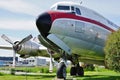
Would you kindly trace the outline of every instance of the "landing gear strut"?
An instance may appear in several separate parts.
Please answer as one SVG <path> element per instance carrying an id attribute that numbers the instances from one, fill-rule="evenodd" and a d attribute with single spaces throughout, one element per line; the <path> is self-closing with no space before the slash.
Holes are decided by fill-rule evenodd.
<path id="1" fill-rule="evenodd" d="M 60 78 L 61 80 L 61 78 L 65 80 L 66 80 L 66 61 L 67 61 L 65 52 L 64 51 L 60 62 L 58 66 L 57 74 L 57 78 Z"/>
<path id="2" fill-rule="evenodd" d="M 65 66 L 64 62 L 61 62 L 59 65 L 57 72 L 57 78 L 62 78 L 66 79 L 66 64 Z"/>

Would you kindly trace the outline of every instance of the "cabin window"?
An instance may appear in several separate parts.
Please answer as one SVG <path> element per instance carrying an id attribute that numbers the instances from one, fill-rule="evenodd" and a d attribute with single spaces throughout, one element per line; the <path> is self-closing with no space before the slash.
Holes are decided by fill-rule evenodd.
<path id="1" fill-rule="evenodd" d="M 80 9 L 78 8 L 76 8 L 76 13 L 77 15 L 81 15 Z"/>
<path id="2" fill-rule="evenodd" d="M 57 10 L 70 10 L 70 6 L 60 6 L 60 4 L 57 8 Z"/>

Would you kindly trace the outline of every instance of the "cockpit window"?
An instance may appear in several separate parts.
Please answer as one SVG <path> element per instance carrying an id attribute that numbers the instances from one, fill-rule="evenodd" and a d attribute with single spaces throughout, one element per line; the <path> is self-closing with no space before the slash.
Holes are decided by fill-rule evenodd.
<path id="1" fill-rule="evenodd" d="M 57 10 L 70 10 L 70 6 L 61 6 L 60 4 L 57 8 Z"/>
<path id="2" fill-rule="evenodd" d="M 78 8 L 76 8 L 76 13 L 77 15 L 81 15 L 80 9 Z"/>
<path id="3" fill-rule="evenodd" d="M 75 6 L 66 5 L 62 5 L 58 4 L 60 5 L 55 5 L 51 7 L 51 10 L 56 10 L 57 11 L 58 10 L 59 11 L 71 13 L 78 15 L 78 16 L 81 15 L 81 12 L 79 8 Z"/>
<path id="4" fill-rule="evenodd" d="M 72 6 L 71 5 L 71 10 L 74 11 L 74 7 Z"/>

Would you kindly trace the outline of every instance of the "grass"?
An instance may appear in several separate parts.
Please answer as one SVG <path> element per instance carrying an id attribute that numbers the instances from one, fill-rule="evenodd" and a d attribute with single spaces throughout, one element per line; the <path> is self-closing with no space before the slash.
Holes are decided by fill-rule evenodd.
<path id="1" fill-rule="evenodd" d="M 0 80 L 52 80 L 55 76 L 54 72 L 53 74 L 47 74 L 33 75 L 26 75 L 28 76 L 22 75 L 15 75 L 5 74 L 0 76 Z"/>
<path id="2" fill-rule="evenodd" d="M 85 76 L 84 77 L 70 76 L 68 72 L 67 76 L 67 80 L 120 80 L 120 73 L 117 73 L 113 71 L 102 68 L 96 68 L 95 71 L 85 71 Z M 38 74 L 39 73 L 39 75 L 26 75 L 28 76 L 24 75 L 13 75 L 0 73 L 0 80 L 54 80 L 56 76 L 56 75 L 55 71 L 54 73 L 45 73 L 47 72 L 40 73 L 39 71 L 44 67 L 40 68 L 42 67 L 35 67 L 35 69 L 31 67 L 27 69 L 30 70 L 28 71 L 31 71 L 36 72 L 36 70 Z M 23 68 L 16 68 L 17 70 L 20 69 L 25 70 L 25 68 L 21 69 Z M 33 70 L 31 70 L 28 69 L 32 69 Z M 46 67 L 45 70 L 47 69 Z"/>
<path id="3" fill-rule="evenodd" d="M 89 71 L 85 72 L 85 76 L 80 78 L 80 77 L 75 78 L 78 80 L 120 80 L 120 74 L 113 71 L 108 71 L 110 70 L 106 71 L 100 72 L 93 71 Z"/>
<path id="4" fill-rule="evenodd" d="M 41 66 L 39 67 L 16 67 L 15 70 L 18 71 L 28 72 L 41 73 L 49 73 L 49 67 L 47 66 Z M 1 67 L 0 70 L 11 70 L 13 68 L 9 67 Z M 54 67 L 53 71 L 56 72 L 56 67 Z"/>
<path id="5" fill-rule="evenodd" d="M 68 73 L 67 75 L 67 80 L 120 80 L 120 74 L 117 73 L 112 71 L 102 72 L 97 72 L 93 71 L 95 72 L 90 71 L 86 71 L 88 72 L 85 72 L 85 76 L 83 77 L 77 77 L 73 76 L 75 77 L 69 75 Z M 0 80 L 54 80 L 56 76 L 56 74 L 55 73 L 49 74 L 51 73 L 42 73 L 39 75 L 26 75 L 28 76 L 22 75 L 16 75 L 4 74 L 0 75 Z"/>

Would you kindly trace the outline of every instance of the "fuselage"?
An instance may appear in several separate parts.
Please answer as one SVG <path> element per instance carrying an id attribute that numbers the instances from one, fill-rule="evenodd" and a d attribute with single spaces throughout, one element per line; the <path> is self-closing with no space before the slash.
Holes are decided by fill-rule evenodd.
<path id="1" fill-rule="evenodd" d="M 80 56 L 82 58 L 80 59 L 95 60 L 104 60 L 104 53 L 103 49 L 105 45 L 105 40 L 106 42 L 107 37 L 110 33 L 115 31 L 118 30 L 119 27 L 110 21 L 105 18 L 94 11 L 92 10 L 79 5 L 79 4 L 74 3 L 70 2 L 59 2 L 61 3 L 57 3 L 51 7 L 51 10 L 46 12 L 39 16 L 36 23 L 38 28 L 38 29 L 45 40 L 48 33 L 49 34 L 54 34 L 68 46 L 70 47 L 71 51 L 72 54 L 76 54 Z M 44 41 L 42 44 L 48 48 L 50 47 L 46 45 Z M 46 40 L 51 46 L 52 44 L 48 41 Z M 53 45 L 53 47 L 57 47 L 55 46 Z M 48 16 L 45 16 L 46 15 Z M 45 27 L 46 26 L 48 27 Z"/>

